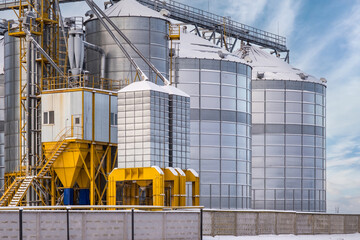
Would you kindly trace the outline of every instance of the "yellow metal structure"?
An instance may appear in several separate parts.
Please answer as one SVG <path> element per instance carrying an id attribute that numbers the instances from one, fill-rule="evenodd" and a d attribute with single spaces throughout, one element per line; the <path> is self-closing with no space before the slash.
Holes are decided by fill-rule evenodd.
<path id="1" fill-rule="evenodd" d="M 158 167 L 150 167 L 146 168 L 119 168 L 112 171 L 108 179 L 107 205 L 142 205 L 165 206 L 170 206 L 174 207 L 186 205 L 186 182 L 192 182 L 192 206 L 199 206 L 199 178 L 197 172 L 191 169 L 184 171 L 177 168 L 176 169 L 172 168 L 161 169 Z M 146 197 L 150 197 L 153 199 L 146 199 L 145 201 L 141 201 L 145 194 Z"/>
<path id="2" fill-rule="evenodd" d="M 130 194 L 134 199 L 138 195 L 136 191 L 139 186 L 144 187 L 148 184 L 152 184 L 152 202 L 154 206 L 164 206 L 164 172 L 158 167 L 151 167 L 149 168 L 122 168 L 114 169 L 109 176 L 108 181 L 108 194 L 107 199 L 108 205 L 116 205 L 116 199 L 117 195 L 116 182 L 128 182 L 132 183 L 136 182 L 138 186 L 133 186 L 130 190 Z M 122 196 L 129 194 L 127 193 Z"/>
<path id="3" fill-rule="evenodd" d="M 179 178 L 179 182 L 180 186 L 179 188 L 180 196 L 179 202 L 179 206 L 186 206 L 186 176 L 183 170 L 179 168 L 175 168 L 176 171 L 178 172 L 180 180 Z"/>
<path id="4" fill-rule="evenodd" d="M 165 206 L 180 206 L 180 176 L 176 170 L 172 168 L 166 168 L 165 170 L 164 168 L 165 178 L 165 187 L 169 192 L 170 193 L 164 195 L 166 196 Z"/>
<path id="5" fill-rule="evenodd" d="M 189 169 L 185 171 L 186 177 L 186 181 L 192 183 L 192 205 L 195 206 L 199 206 L 200 202 L 199 198 L 200 196 L 200 181 L 198 173 L 194 170 L 193 169 Z"/>

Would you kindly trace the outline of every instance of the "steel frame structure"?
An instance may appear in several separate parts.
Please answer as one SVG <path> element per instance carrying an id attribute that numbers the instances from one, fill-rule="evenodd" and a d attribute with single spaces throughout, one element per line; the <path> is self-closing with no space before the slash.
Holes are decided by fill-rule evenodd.
<path id="1" fill-rule="evenodd" d="M 187 24 L 191 24 L 195 26 L 195 30 L 199 36 L 201 36 L 210 41 L 213 40 L 216 44 L 220 44 L 222 48 L 225 47 L 228 51 L 232 52 L 238 40 L 251 43 L 271 49 L 278 53 L 285 52 L 286 54 L 285 60 L 288 61 L 289 55 L 289 51 L 286 46 L 286 38 L 266 31 L 243 24 L 225 17 L 208 12 L 201 9 L 197 8 L 171 0 L 136 0 L 140 3 L 154 10 L 159 11 L 165 9 L 170 12 L 169 17 Z"/>

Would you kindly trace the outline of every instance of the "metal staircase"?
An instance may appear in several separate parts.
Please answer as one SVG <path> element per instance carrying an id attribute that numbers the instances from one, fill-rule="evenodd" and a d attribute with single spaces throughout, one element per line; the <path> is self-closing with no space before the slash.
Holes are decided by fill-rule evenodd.
<path id="1" fill-rule="evenodd" d="M 52 151 L 47 155 L 49 156 L 42 166 L 39 172 L 35 176 L 17 177 L 15 179 L 8 189 L 0 199 L 0 206 L 6 206 L 13 207 L 17 206 L 25 195 L 28 189 L 35 179 L 40 179 L 44 177 L 51 167 L 56 160 L 66 148 L 68 144 L 64 136 L 55 144 Z M 8 204 L 9 200 L 11 202 Z"/>
<path id="2" fill-rule="evenodd" d="M 21 183 L 15 194 L 12 198 L 8 206 L 10 207 L 14 207 L 17 206 L 25 194 L 27 190 L 31 184 L 35 177 L 36 176 L 28 176 L 24 178 Z"/>
<path id="3" fill-rule="evenodd" d="M 17 189 L 21 183 L 23 179 L 21 178 L 16 178 L 12 183 L 7 190 L 0 199 L 0 207 L 6 206 L 9 200 L 13 195 L 14 193 Z"/>

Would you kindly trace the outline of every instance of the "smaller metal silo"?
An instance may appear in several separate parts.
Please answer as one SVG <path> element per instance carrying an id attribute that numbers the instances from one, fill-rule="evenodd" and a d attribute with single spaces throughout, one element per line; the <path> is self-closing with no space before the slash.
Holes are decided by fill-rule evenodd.
<path id="1" fill-rule="evenodd" d="M 169 92 L 169 167 L 177 167 L 183 169 L 188 169 L 189 165 L 190 151 L 190 96 L 185 93 L 179 89 L 172 86 L 163 86 L 162 88 Z"/>
<path id="2" fill-rule="evenodd" d="M 133 83 L 122 89 L 118 93 L 118 168 L 124 168 L 145 167 L 158 166 L 164 168 L 169 166 L 169 118 L 168 114 L 169 104 L 169 95 L 166 90 L 149 81 L 141 81 Z"/>
<path id="3" fill-rule="evenodd" d="M 154 65 L 164 76 L 168 76 L 168 21 L 159 13 L 148 8 L 133 0 L 122 0 L 104 11 L 107 15 L 121 30 L 142 53 L 145 57 L 151 61 Z M 99 46 L 104 49 L 106 56 L 106 73 L 105 78 L 116 80 L 129 80 L 131 83 L 135 77 L 136 72 L 128 60 L 113 40 L 97 18 L 91 18 L 85 22 L 86 32 L 86 41 Z M 157 78 L 155 74 L 151 72 L 149 67 L 128 45 L 125 41 L 121 40 L 126 50 L 149 78 L 151 81 L 162 85 L 161 80 Z M 90 51 L 86 51 L 86 68 L 93 74 L 100 74 L 100 58 L 96 52 Z"/>

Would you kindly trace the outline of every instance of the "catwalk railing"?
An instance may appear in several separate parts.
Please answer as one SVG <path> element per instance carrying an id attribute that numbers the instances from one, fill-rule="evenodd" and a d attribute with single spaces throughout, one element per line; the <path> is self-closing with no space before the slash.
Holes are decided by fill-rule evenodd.
<path id="1" fill-rule="evenodd" d="M 199 27 L 215 31 L 221 34 L 227 33 L 226 35 L 234 38 L 255 44 L 282 52 L 288 52 L 286 45 L 286 38 L 282 36 L 278 35 L 252 27 L 238 22 L 225 17 L 208 12 L 201 9 L 197 8 L 171 0 L 136 0 L 139 2 L 148 7 L 157 11 L 164 9 L 168 10 L 170 13 L 170 18 L 186 23 L 195 25 Z"/>
<path id="2" fill-rule="evenodd" d="M 11 8 L 19 5 L 21 1 L 22 6 L 23 5 L 28 4 L 28 1 L 26 0 L 18 1 L 20 0 L 0 0 L 0 11 L 11 9 Z M 59 0 L 59 3 L 65 3 L 72 2 L 83 1 L 81 0 Z"/>

